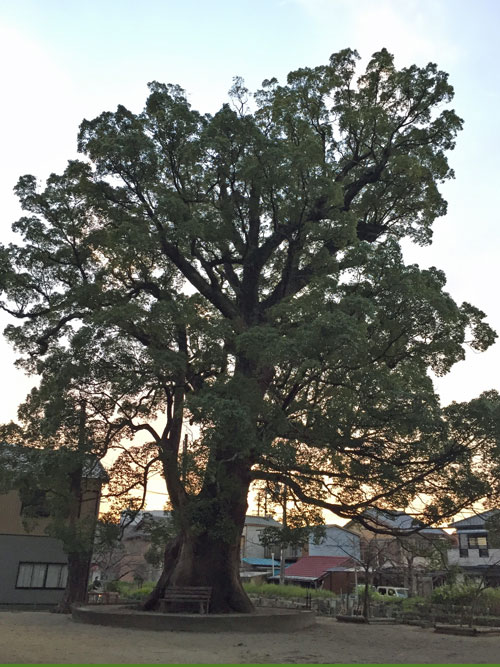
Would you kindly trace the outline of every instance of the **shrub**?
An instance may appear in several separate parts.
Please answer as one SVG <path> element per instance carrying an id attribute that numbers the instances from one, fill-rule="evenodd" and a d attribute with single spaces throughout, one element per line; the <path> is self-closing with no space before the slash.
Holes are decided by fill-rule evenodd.
<path id="1" fill-rule="evenodd" d="M 116 581 L 105 582 L 104 589 L 109 592 L 118 592 L 121 598 L 132 599 L 144 599 L 153 589 L 156 583 L 152 582 L 145 582 L 139 589 L 135 583 L 114 580 Z"/>
<path id="2" fill-rule="evenodd" d="M 382 602 L 386 600 L 386 596 L 383 596 L 377 592 L 374 586 L 368 586 L 368 597 L 371 602 Z M 365 593 L 365 584 L 359 584 L 355 591 L 357 595 L 359 600 L 363 600 Z"/>
<path id="3" fill-rule="evenodd" d="M 141 588 L 130 591 L 126 596 L 132 599 L 140 601 L 146 599 L 150 594 L 154 588 L 155 584 L 151 582 L 146 582 Z"/>
<path id="4" fill-rule="evenodd" d="M 120 592 L 119 585 L 120 582 L 116 581 L 109 581 L 104 583 L 104 590 L 107 592 Z"/>
<path id="5" fill-rule="evenodd" d="M 408 612 L 408 613 L 416 611 L 416 608 L 422 605 L 430 603 L 428 598 L 418 596 L 414 596 L 414 597 L 402 599 L 402 608 L 403 612 Z"/>
<path id="6" fill-rule="evenodd" d="M 116 582 L 118 592 L 119 592 L 121 597 L 129 597 L 132 592 L 138 588 L 134 583 L 131 582 L 119 581 Z"/>
<path id="7" fill-rule="evenodd" d="M 491 614 L 500 616 L 500 588 L 486 588 L 481 592 L 478 603 L 481 608 L 488 608 L 490 613 Z"/>
<path id="8" fill-rule="evenodd" d="M 433 591 L 431 599 L 433 603 L 448 605 L 460 605 L 464 606 L 471 605 L 474 600 L 477 596 L 478 590 L 478 586 L 467 584 L 447 584 L 437 588 Z"/>

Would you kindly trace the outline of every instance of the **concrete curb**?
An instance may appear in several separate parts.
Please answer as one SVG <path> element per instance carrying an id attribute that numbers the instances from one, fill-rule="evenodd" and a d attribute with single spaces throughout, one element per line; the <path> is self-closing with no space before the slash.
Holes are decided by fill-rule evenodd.
<path id="1" fill-rule="evenodd" d="M 473 626 L 473 627 L 453 625 L 440 625 L 436 624 L 435 629 L 435 633 L 448 634 L 462 636 L 473 636 L 496 635 L 500 635 L 500 628 L 496 627 L 481 627 Z"/>
<path id="2" fill-rule="evenodd" d="M 311 611 L 281 610 L 276 609 L 263 611 L 259 610 L 252 614 L 164 614 L 157 612 L 149 612 L 139 611 L 124 607 L 117 607 L 109 608 L 90 606 L 74 606 L 72 612 L 73 620 L 79 623 L 83 623 L 146 630 L 193 632 L 232 632 L 265 633 L 291 632 L 315 625 L 317 616 Z"/>

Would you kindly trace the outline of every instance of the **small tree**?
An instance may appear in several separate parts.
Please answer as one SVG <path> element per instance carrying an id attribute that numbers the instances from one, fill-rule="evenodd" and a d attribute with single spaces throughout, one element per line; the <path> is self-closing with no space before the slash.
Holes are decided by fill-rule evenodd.
<path id="1" fill-rule="evenodd" d="M 125 556 L 125 550 L 122 542 L 123 530 L 120 522 L 108 514 L 109 515 L 101 515 L 97 524 L 93 548 L 92 561 L 99 569 L 103 581 L 106 581 L 117 578 L 117 572 L 121 569 Z"/>
<path id="2" fill-rule="evenodd" d="M 12 448 L 5 444 L 4 453 L 9 461 L 8 474 L 0 477 L 4 489 L 18 489 L 22 499 L 26 494 L 43 493 L 46 502 L 48 521 L 46 529 L 47 534 L 61 541 L 68 558 L 68 576 L 65 592 L 55 611 L 70 613 L 72 604 L 86 602 L 90 563 L 95 540 L 95 531 L 102 485 L 110 481 L 107 497 L 112 498 L 115 518 L 123 508 L 134 506 L 136 512 L 144 505 L 148 476 L 154 471 L 158 461 L 148 444 L 130 448 L 118 458 L 112 468 L 112 482 L 99 462 L 111 447 L 119 447 L 123 434 L 131 434 L 124 421 L 110 421 L 110 415 L 115 411 L 115 402 L 95 389 L 100 380 L 96 377 L 83 377 L 88 361 L 84 353 L 75 358 L 62 348 L 55 348 L 39 367 L 43 376 L 38 388 L 34 388 L 19 409 L 19 424 L 0 425 L 0 439 L 21 449 L 19 457 L 12 455 Z M 36 509 L 33 513 L 24 512 L 28 528 L 39 521 Z M 81 514 L 82 505 L 89 494 L 92 499 L 92 512 Z M 107 543 L 114 529 L 109 524 L 105 530 Z M 140 489 L 141 497 L 131 497 L 130 492 Z"/>
<path id="3" fill-rule="evenodd" d="M 365 534 L 361 539 L 360 545 L 361 549 L 361 555 L 360 562 L 364 575 L 364 582 L 362 608 L 362 614 L 365 618 L 369 618 L 370 614 L 371 591 L 375 577 L 391 559 L 390 547 L 387 539 L 383 539 L 380 535 L 372 535 L 370 536 Z"/>
<path id="4" fill-rule="evenodd" d="M 314 507 L 304 505 L 293 492 L 288 490 L 286 485 L 272 484 L 261 484 L 257 488 L 265 493 L 267 509 L 273 513 L 281 519 L 281 527 L 266 527 L 260 533 L 259 540 L 266 547 L 274 547 L 280 552 L 280 567 L 279 582 L 282 586 L 285 582 L 285 571 L 286 565 L 285 558 L 286 550 L 290 548 L 298 549 L 307 545 L 312 538 L 317 543 L 324 534 L 323 524 L 324 520 L 320 511 Z"/>
<path id="5" fill-rule="evenodd" d="M 393 547 L 388 549 L 388 559 L 392 567 L 401 574 L 404 586 L 408 588 L 410 597 L 417 595 L 417 573 L 432 572 L 436 567 L 447 567 L 447 561 L 446 556 L 450 543 L 446 536 L 432 536 L 418 531 L 408 535 L 398 535 L 388 539 Z"/>
<path id="6" fill-rule="evenodd" d="M 150 546 L 145 555 L 146 562 L 158 568 L 163 562 L 163 558 L 167 544 L 176 538 L 177 530 L 172 517 L 167 515 L 163 518 L 154 517 L 146 512 L 142 519 L 142 530 L 148 538 L 150 542 Z"/>
<path id="7" fill-rule="evenodd" d="M 68 573 L 66 587 L 61 601 L 54 611 L 69 613 L 73 603 L 86 601 L 89 571 L 101 484 L 105 481 L 102 468 L 98 467 L 97 462 L 86 455 L 78 455 L 64 448 L 48 450 L 8 445 L 3 445 L 0 456 L 9 473 L 9 485 L 2 488 L 4 492 L 10 489 L 17 490 L 24 505 L 23 520 L 26 529 L 29 533 L 42 517 L 47 521 L 46 534 L 60 540 L 68 558 Z"/>

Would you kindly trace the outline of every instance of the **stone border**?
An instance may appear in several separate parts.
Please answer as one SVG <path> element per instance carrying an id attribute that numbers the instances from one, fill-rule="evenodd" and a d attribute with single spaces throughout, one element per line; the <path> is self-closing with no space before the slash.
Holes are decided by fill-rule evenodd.
<path id="1" fill-rule="evenodd" d="M 453 625 L 437 625 L 436 623 L 435 630 L 436 633 L 464 636 L 473 636 L 496 635 L 500 635 L 500 628 L 496 627 L 483 628 Z"/>
<path id="2" fill-rule="evenodd" d="M 191 632 L 246 632 L 250 633 L 291 632 L 313 626 L 316 622 L 315 613 L 311 611 L 277 610 L 258 611 L 252 614 L 180 614 L 139 611 L 125 607 L 119 607 L 73 606 L 72 611 L 73 620 L 82 623 L 146 630 Z"/>

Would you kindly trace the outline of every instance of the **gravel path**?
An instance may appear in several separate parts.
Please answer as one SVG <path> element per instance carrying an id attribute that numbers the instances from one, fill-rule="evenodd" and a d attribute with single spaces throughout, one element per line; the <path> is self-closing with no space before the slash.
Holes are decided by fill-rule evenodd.
<path id="1" fill-rule="evenodd" d="M 70 664 L 81 662 L 95 664 L 118 663 L 182 664 L 199 663 L 410 663 L 498 663 L 500 659 L 500 636 L 495 635 L 478 638 L 438 635 L 431 630 L 404 626 L 379 626 L 342 624 L 328 618 L 320 618 L 315 627 L 293 634 L 255 634 L 158 632 L 95 626 L 74 623 L 70 617 L 46 612 L 0 611 L 0 663 L 47 663 Z"/>

